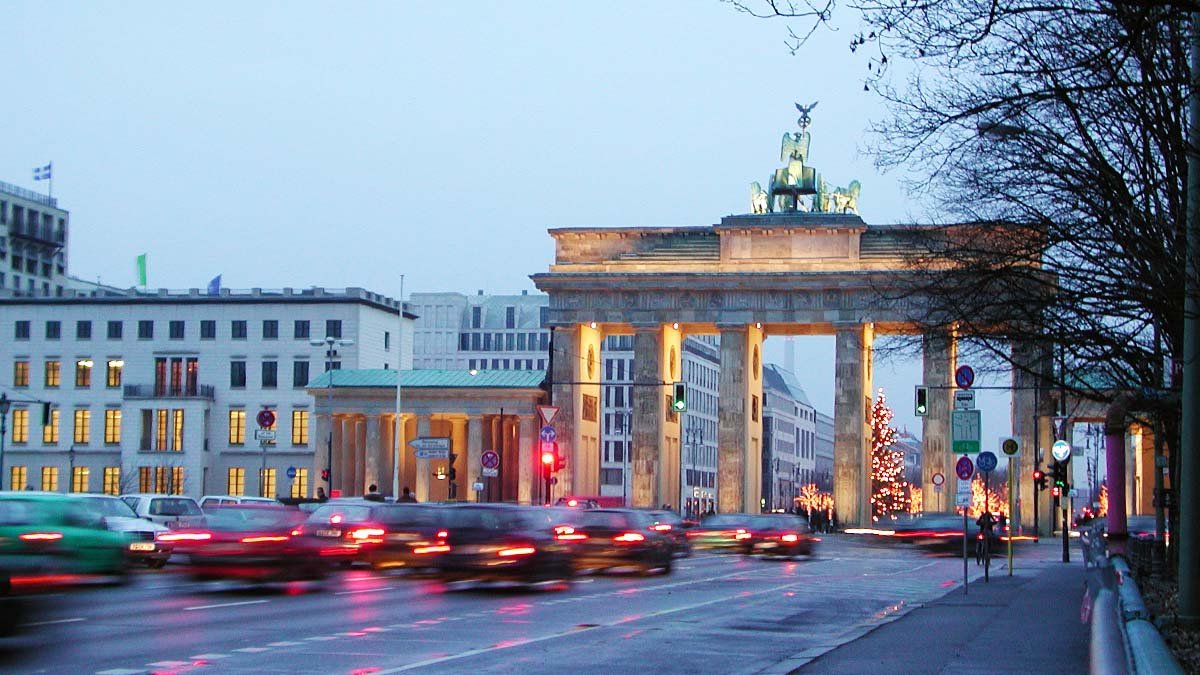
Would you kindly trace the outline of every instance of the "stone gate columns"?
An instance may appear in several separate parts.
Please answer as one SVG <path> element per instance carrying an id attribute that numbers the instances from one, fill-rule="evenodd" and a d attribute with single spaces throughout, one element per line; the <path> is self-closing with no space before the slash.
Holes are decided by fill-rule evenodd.
<path id="1" fill-rule="evenodd" d="M 311 474 L 313 478 L 312 493 L 315 497 L 317 487 L 322 487 L 328 495 L 331 487 L 321 479 L 322 472 L 330 468 L 329 461 L 329 452 L 331 440 L 331 414 L 315 414 L 310 417 L 310 431 L 309 438 L 313 441 L 314 451 L 313 469 Z"/>
<path id="2" fill-rule="evenodd" d="M 344 472 L 342 458 L 345 451 L 344 422 L 344 416 L 334 414 L 332 420 L 331 463 L 331 474 L 328 497 L 333 497 L 333 489 L 343 490 L 348 485 L 347 478 Z"/>
<path id="3" fill-rule="evenodd" d="M 470 449 L 468 445 L 468 418 L 464 416 L 456 416 L 449 419 L 450 425 L 451 453 L 456 455 L 454 462 L 447 462 L 448 467 L 455 467 L 456 478 L 452 481 L 447 477 L 448 484 L 453 481 L 455 488 L 455 497 L 459 500 L 475 499 L 467 493 L 471 492 L 471 469 L 478 473 L 478 458 L 474 464 L 470 463 Z"/>
<path id="4" fill-rule="evenodd" d="M 600 389 L 602 332 L 591 324 L 576 324 L 568 327 L 556 327 L 553 332 L 553 404 L 560 409 L 555 421 L 559 451 L 566 459 L 567 469 L 557 474 L 558 483 L 553 490 L 553 494 L 599 494 L 599 452 L 601 393 Z"/>
<path id="5" fill-rule="evenodd" d="M 382 468 L 383 462 L 380 426 L 380 415 L 368 415 L 365 420 L 365 451 L 364 484 L 368 485 L 375 484 L 381 493 L 386 493 L 389 486 L 382 484 Z"/>
<path id="6" fill-rule="evenodd" d="M 429 484 L 431 475 L 429 459 L 417 458 L 415 462 L 415 479 L 414 492 L 418 501 L 424 502 L 429 500 L 430 488 Z M 431 418 L 427 415 L 417 416 L 417 438 L 427 437 L 431 436 Z"/>
<path id="7" fill-rule="evenodd" d="M 475 481 L 477 476 L 481 476 L 481 457 L 483 449 L 482 433 L 484 421 L 482 415 L 471 415 L 464 421 L 467 427 L 466 434 L 467 438 L 465 464 L 459 471 L 465 474 L 468 487 Z M 479 501 L 480 493 L 470 488 L 463 497 L 469 501 Z M 486 484 L 488 479 L 481 479 Z"/>
<path id="8" fill-rule="evenodd" d="M 834 472 L 835 508 L 841 525 L 865 525 L 871 521 L 869 501 L 870 495 L 870 452 L 871 430 L 869 420 L 871 389 L 871 352 L 873 340 L 873 328 L 870 324 L 836 325 L 835 351 Z"/>
<path id="9" fill-rule="evenodd" d="M 632 477 L 631 504 L 636 507 L 656 507 L 663 503 L 676 504 L 679 494 L 679 417 L 670 407 L 671 383 L 682 379 L 681 332 L 672 325 L 635 325 L 632 401 L 633 408 L 631 468 Z"/>
<path id="10" fill-rule="evenodd" d="M 534 440 L 537 434 L 537 429 L 534 416 L 525 415 L 518 418 L 518 474 L 517 497 L 519 503 L 525 504 L 532 503 L 532 496 L 536 491 L 533 487 L 533 483 L 539 478 L 534 468 L 536 462 L 534 450 Z"/>
<path id="11" fill-rule="evenodd" d="M 719 323 L 720 337 L 720 363 L 718 413 L 718 470 L 717 474 L 718 508 L 721 512 L 759 512 L 761 507 L 763 386 L 761 356 L 763 332 L 758 325 L 731 325 Z"/>
<path id="12" fill-rule="evenodd" d="M 950 415 L 953 392 L 953 373 L 956 367 L 956 340 L 950 333 L 923 335 L 923 384 L 928 387 L 927 413 L 922 422 L 922 485 L 923 507 L 926 512 L 938 512 L 953 513 L 955 509 L 956 477 L 954 469 L 956 459 L 950 451 Z M 936 473 L 941 473 L 946 482 L 939 488 L 935 488 L 931 477 Z"/>
<path id="13" fill-rule="evenodd" d="M 1052 501 L 1049 489 L 1037 494 L 1032 483 L 1032 471 L 1039 463 L 1039 454 L 1046 453 L 1054 439 L 1053 423 L 1040 421 L 1052 409 L 1044 404 L 1049 393 L 1041 384 L 1047 381 L 1045 374 L 1052 366 L 1052 355 L 1047 347 L 1028 344 L 1018 344 L 1012 346 L 1013 382 L 1012 405 L 1012 427 L 1021 449 L 1020 470 L 1017 477 L 1019 485 L 1018 493 L 1019 497 L 1018 512 L 1020 525 L 1033 528 L 1033 503 L 1035 499 L 1041 499 L 1039 506 L 1039 527 L 1048 535 L 1054 518 L 1051 507 Z"/>

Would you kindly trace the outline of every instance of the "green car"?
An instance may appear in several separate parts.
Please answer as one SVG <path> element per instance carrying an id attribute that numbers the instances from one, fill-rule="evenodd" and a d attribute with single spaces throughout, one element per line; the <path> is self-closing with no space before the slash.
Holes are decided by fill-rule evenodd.
<path id="1" fill-rule="evenodd" d="M 124 575 L 127 565 L 126 552 L 129 542 L 129 534 L 107 530 L 102 517 L 90 510 L 81 502 L 62 494 L 41 492 L 0 492 L 0 576 L 8 576 L 14 594 L 73 584 L 99 576 Z"/>

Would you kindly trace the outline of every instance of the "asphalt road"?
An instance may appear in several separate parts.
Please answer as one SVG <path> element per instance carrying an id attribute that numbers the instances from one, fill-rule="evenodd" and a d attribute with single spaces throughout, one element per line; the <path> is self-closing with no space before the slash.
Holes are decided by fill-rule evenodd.
<path id="1" fill-rule="evenodd" d="M 0 670 L 11 673 L 42 672 L 125 674 L 156 672 L 355 673 L 436 672 L 507 673 L 721 672 L 728 673 L 786 672 L 781 664 L 796 653 L 830 649 L 962 584 L 962 559 L 926 556 L 910 550 L 862 546 L 847 536 L 828 536 L 814 558 L 791 561 L 744 559 L 737 555 L 704 553 L 677 562 L 675 572 L 666 576 L 603 575 L 579 577 L 569 588 L 449 588 L 433 580 L 356 569 L 342 572 L 323 584 L 297 584 L 266 588 L 241 587 L 221 582 L 193 583 L 166 570 L 138 572 L 127 586 L 94 588 L 46 597 L 21 634 L 0 645 Z"/>

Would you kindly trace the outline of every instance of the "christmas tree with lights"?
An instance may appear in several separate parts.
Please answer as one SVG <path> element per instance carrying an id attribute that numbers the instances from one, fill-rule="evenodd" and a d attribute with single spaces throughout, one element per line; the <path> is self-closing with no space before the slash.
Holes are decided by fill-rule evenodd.
<path id="1" fill-rule="evenodd" d="M 904 478 L 904 462 L 903 453 L 893 449 L 897 436 L 897 430 L 889 425 L 893 418 L 893 411 L 887 406 L 884 391 L 879 389 L 872 407 L 871 415 L 872 435 L 871 466 L 871 507 L 873 520 L 878 520 L 888 514 L 896 514 L 908 511 L 910 507 L 909 487 Z"/>

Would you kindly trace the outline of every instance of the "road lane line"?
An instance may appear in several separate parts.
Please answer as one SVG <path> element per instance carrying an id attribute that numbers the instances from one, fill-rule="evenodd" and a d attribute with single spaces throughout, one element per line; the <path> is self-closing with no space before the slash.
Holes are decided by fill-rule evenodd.
<path id="1" fill-rule="evenodd" d="M 28 627 L 52 625 L 79 622 L 87 620 L 84 616 L 79 618 L 74 618 L 37 622 L 22 624 Z"/>
<path id="2" fill-rule="evenodd" d="M 392 587 L 379 587 L 375 588 L 359 589 L 354 590 L 335 592 L 334 595 L 344 595 L 366 593 L 378 592 L 394 590 Z"/>
<path id="3" fill-rule="evenodd" d="M 207 605 L 184 607 L 184 611 L 192 611 L 219 608 L 258 604 L 263 604 L 270 601 L 261 598 L 260 600 L 254 600 L 215 604 Z"/>

